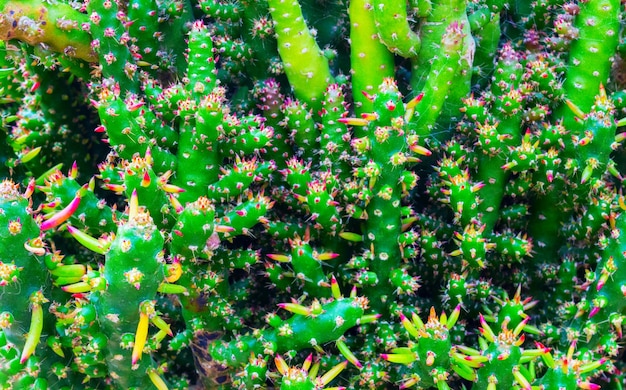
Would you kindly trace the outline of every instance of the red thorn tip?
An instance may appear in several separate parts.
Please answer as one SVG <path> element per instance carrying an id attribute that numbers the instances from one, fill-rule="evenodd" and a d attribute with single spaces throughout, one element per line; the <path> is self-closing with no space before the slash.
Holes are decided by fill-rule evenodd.
<path id="1" fill-rule="evenodd" d="M 375 100 L 374 99 L 374 96 L 365 91 L 361 91 L 364 97 L 371 101 Z"/>
<path id="2" fill-rule="evenodd" d="M 101 133 L 107 132 L 106 131 L 106 127 L 102 125 L 98 126 L 94 129 L 94 132 Z"/>
<path id="3" fill-rule="evenodd" d="M 57 213 L 49 219 L 43 222 L 40 226 L 41 230 L 46 230 L 51 229 L 58 226 L 70 218 L 77 209 L 80 204 L 81 196 L 77 193 L 73 200 L 62 210 Z"/>
<path id="4" fill-rule="evenodd" d="M 411 109 L 415 107 L 423 98 L 424 97 L 424 93 L 422 92 L 408 102 L 406 106 L 407 109 Z"/>
<path id="5" fill-rule="evenodd" d="M 141 182 L 141 186 L 144 187 L 144 188 L 149 186 L 151 182 L 151 179 L 148 171 L 146 170 L 144 173 L 143 178 Z"/>
<path id="6" fill-rule="evenodd" d="M 588 318 L 592 318 L 594 316 L 600 311 L 600 307 L 596 306 L 594 306 L 591 310 L 589 314 Z"/>
<path id="7" fill-rule="evenodd" d="M 136 110 L 141 107 L 145 104 L 142 100 L 141 102 L 136 102 L 132 104 L 127 107 L 131 112 Z"/>

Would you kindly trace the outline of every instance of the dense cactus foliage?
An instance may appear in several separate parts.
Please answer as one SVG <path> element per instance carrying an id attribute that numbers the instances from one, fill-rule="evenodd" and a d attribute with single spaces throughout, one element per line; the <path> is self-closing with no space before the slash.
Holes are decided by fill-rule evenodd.
<path id="1" fill-rule="evenodd" d="M 623 325 L 626 314 L 626 151 L 626 9 L 623 1 L 387 0 L 0 0 L 0 280 L 0 389 L 182 389 L 186 388 L 375 389 L 623 389 L 626 384 Z"/>

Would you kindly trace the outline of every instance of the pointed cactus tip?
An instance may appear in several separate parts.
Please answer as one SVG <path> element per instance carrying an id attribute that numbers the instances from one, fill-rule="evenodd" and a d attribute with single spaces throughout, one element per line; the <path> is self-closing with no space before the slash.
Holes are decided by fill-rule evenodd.
<path id="1" fill-rule="evenodd" d="M 133 366 L 141 359 L 146 342 L 148 333 L 149 321 L 149 315 L 143 312 L 143 309 L 140 313 L 139 321 L 136 329 L 134 344 L 131 356 L 131 362 Z"/>

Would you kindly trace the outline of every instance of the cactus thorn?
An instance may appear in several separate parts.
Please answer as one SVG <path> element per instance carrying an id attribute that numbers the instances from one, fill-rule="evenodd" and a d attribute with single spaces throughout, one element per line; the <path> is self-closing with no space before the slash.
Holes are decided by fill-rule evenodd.
<path id="1" fill-rule="evenodd" d="M 336 299 L 341 299 L 342 297 L 338 282 L 337 281 L 334 275 L 331 275 L 331 290 L 332 296 Z"/>
<path id="2" fill-rule="evenodd" d="M 91 285 L 89 283 L 82 281 L 83 282 L 79 282 L 68 285 L 62 286 L 61 289 L 66 292 L 74 294 L 79 293 L 85 293 L 91 291 L 92 289 Z"/>
<path id="3" fill-rule="evenodd" d="M 566 98 L 565 102 L 575 116 L 580 119 L 585 119 L 586 115 L 577 105 L 570 100 Z"/>
<path id="4" fill-rule="evenodd" d="M 22 352 L 19 363 L 24 364 L 33 353 L 34 353 L 39 342 L 43 327 L 43 310 L 41 304 L 47 301 L 40 290 L 31 295 L 31 321 L 29 331 Z"/>
<path id="5" fill-rule="evenodd" d="M 336 365 L 328 371 L 321 377 L 319 382 L 323 385 L 325 385 L 329 383 L 335 378 L 346 368 L 347 368 L 348 362 L 347 360 Z M 337 389 L 341 388 L 345 389 L 345 387 L 338 387 Z"/>
<path id="6" fill-rule="evenodd" d="M 580 379 L 577 383 L 578 388 L 582 390 L 600 390 L 601 388 L 601 386 L 587 381 L 580 381 Z"/>
<path id="7" fill-rule="evenodd" d="M 168 199 L 170 203 L 176 212 L 176 213 L 181 214 L 184 209 L 184 207 L 180 202 L 175 195 L 170 193 L 169 195 L 168 193 Z"/>
<path id="8" fill-rule="evenodd" d="M 352 126 L 366 126 L 370 123 L 367 119 L 361 118 L 338 118 L 337 121 L 344 124 Z"/>
<path id="9" fill-rule="evenodd" d="M 143 311 L 145 310 L 140 310 L 140 315 L 135 336 L 134 344 L 131 356 L 131 362 L 133 366 L 141 359 L 146 342 L 148 333 L 149 321 L 150 319 L 148 314 Z"/>
<path id="10" fill-rule="evenodd" d="M 158 390 L 168 390 L 168 387 L 166 383 L 160 376 L 155 369 L 151 368 L 147 372 L 149 378 L 153 384 L 157 389 Z"/>
<path id="11" fill-rule="evenodd" d="M 365 91 L 361 91 L 361 92 L 365 98 L 372 102 L 374 101 L 375 97 L 374 95 L 370 94 L 369 93 Z"/>
<path id="12" fill-rule="evenodd" d="M 336 345 L 339 351 L 347 360 L 358 368 L 361 369 L 363 366 L 353 353 L 350 350 L 343 340 L 336 340 Z"/>
<path id="13" fill-rule="evenodd" d="M 278 371 L 283 375 L 287 375 L 287 374 L 289 370 L 289 366 L 284 359 L 279 353 L 274 359 L 275 364 Z"/>
<path id="14" fill-rule="evenodd" d="M 104 254 L 107 252 L 109 245 L 105 245 L 104 243 L 99 240 L 76 228 L 69 224 L 66 225 L 68 231 L 79 243 L 92 251 L 100 254 Z"/>
<path id="15" fill-rule="evenodd" d="M 267 254 L 266 256 L 273 260 L 284 263 L 287 263 L 291 261 L 291 257 L 290 255 L 278 254 Z"/>
<path id="16" fill-rule="evenodd" d="M 310 308 L 304 306 L 296 303 L 279 303 L 277 306 L 280 308 L 295 314 L 306 316 L 310 316 L 311 312 Z"/>

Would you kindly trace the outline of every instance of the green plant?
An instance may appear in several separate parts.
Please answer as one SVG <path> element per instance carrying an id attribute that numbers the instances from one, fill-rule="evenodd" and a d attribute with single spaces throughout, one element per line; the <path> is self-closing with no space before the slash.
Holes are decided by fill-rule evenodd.
<path id="1" fill-rule="evenodd" d="M 620 389 L 625 385 L 622 324 L 626 315 L 626 202 L 622 193 L 626 160 L 620 130 L 626 123 L 626 8 L 621 1 L 383 0 L 105 0 L 0 0 L 0 106 L 2 123 L 0 161 L 0 383 L 2 388 L 182 389 L 187 387 L 312 389 L 333 388 Z"/>

